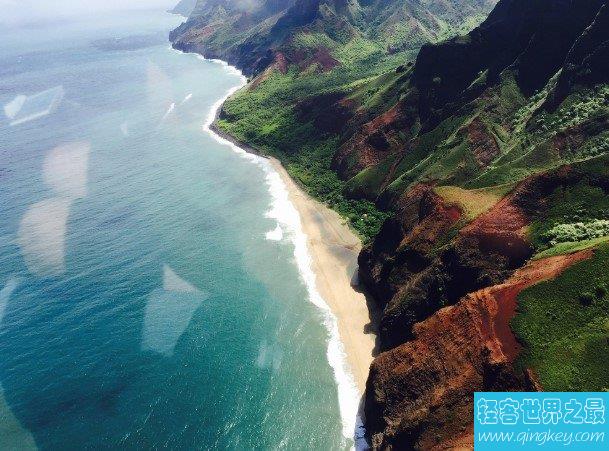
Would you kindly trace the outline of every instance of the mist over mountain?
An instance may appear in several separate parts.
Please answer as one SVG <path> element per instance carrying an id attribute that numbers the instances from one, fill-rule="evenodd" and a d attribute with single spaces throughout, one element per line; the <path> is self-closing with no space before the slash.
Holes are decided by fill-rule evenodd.
<path id="1" fill-rule="evenodd" d="M 329 40 L 328 45 L 343 45 L 355 37 L 360 37 L 385 46 L 386 51 L 394 53 L 409 50 L 417 50 L 422 44 L 473 26 L 494 4 L 495 0 L 464 0 L 457 3 L 435 0 L 423 4 L 413 0 L 401 0 L 388 2 L 383 0 L 299 0 L 295 1 L 261 0 L 199 0 L 187 21 L 172 33 L 171 40 L 177 48 L 227 60 L 237 65 L 247 73 L 255 74 L 265 69 L 279 53 L 295 61 L 300 56 L 289 54 L 296 38 L 304 33 Z"/>
<path id="2" fill-rule="evenodd" d="M 181 15 L 185 17 L 189 17 L 192 12 L 197 4 L 198 0 L 181 0 L 177 5 L 170 10 L 171 13 Z"/>

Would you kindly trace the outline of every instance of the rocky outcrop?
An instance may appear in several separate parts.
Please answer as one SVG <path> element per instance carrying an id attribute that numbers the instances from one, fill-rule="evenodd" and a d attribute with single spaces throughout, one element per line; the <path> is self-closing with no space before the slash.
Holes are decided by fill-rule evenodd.
<path id="1" fill-rule="evenodd" d="M 366 423 L 377 449 L 432 449 L 447 444 L 467 441 L 471 425 L 473 391 L 539 389 L 532 371 L 518 371 L 512 365 L 520 352 L 520 345 L 510 329 L 520 291 L 534 284 L 556 276 L 572 264 L 592 256 L 591 250 L 526 263 L 533 251 L 526 232 L 529 224 L 544 217 L 549 196 L 582 183 L 609 192 L 609 175 L 590 173 L 586 164 L 563 167 L 528 178 L 486 212 L 464 226 L 459 221 L 459 211 L 454 212 L 426 185 L 417 185 L 401 198 L 397 217 L 387 222 L 376 241 L 360 255 L 361 278 L 384 306 L 381 322 L 381 346 L 387 351 L 375 358 L 368 382 L 366 405 Z M 452 228 L 456 235 L 442 250 L 438 250 L 438 240 L 444 240 Z"/>
<path id="2" fill-rule="evenodd" d="M 497 106 L 488 92 L 472 87 L 472 83 L 485 71 L 485 87 L 497 82 L 501 74 L 508 69 L 523 95 L 542 86 L 563 66 L 555 95 L 574 85 L 575 67 L 601 60 L 607 36 L 605 0 L 594 0 L 586 3 L 503 0 L 480 27 L 464 38 L 457 38 L 438 45 L 425 46 L 419 54 L 410 81 L 415 90 L 385 113 L 367 123 L 340 148 L 335 157 L 334 166 L 344 176 L 351 177 L 363 168 L 378 167 L 393 153 L 398 162 L 418 146 L 423 137 L 415 135 L 400 146 L 393 138 L 400 133 L 402 137 L 419 121 L 424 129 L 458 110 L 475 95 L 479 95 L 475 102 L 491 109 Z M 382 348 L 389 349 L 411 339 L 412 326 L 443 306 L 452 304 L 468 292 L 498 283 L 519 267 L 532 255 L 533 249 L 526 237 L 525 229 L 533 220 L 540 219 L 545 199 L 558 186 L 568 186 L 585 176 L 566 167 L 531 177 L 520 183 L 513 193 L 468 225 L 447 220 L 446 207 L 433 193 L 429 182 L 426 189 L 414 183 L 401 194 L 389 196 L 382 192 L 379 200 L 395 212 L 395 217 L 387 221 L 372 244 L 364 249 L 360 257 L 361 278 L 384 309 L 380 329 Z M 495 133 L 479 113 L 450 135 L 451 128 L 429 130 L 429 135 L 444 136 L 467 149 L 479 170 L 487 167 L 503 152 Z M 555 155 L 569 159 L 585 141 L 607 129 L 607 116 L 596 115 L 582 126 L 565 128 L 552 136 L 549 142 Z M 607 77 L 605 70 L 587 71 L 587 79 Z"/>
<path id="3" fill-rule="evenodd" d="M 487 213 L 477 218 L 465 228 L 459 230 L 458 222 L 461 218 L 461 213 L 457 206 L 446 205 L 430 186 L 420 185 L 407 192 L 398 203 L 396 217 L 386 223 L 372 245 L 363 250 L 359 260 L 362 280 L 384 308 L 380 326 L 380 336 L 383 349 L 389 349 L 399 345 L 412 338 L 412 331 L 415 324 L 423 320 L 441 307 L 452 304 L 469 292 L 501 282 L 516 268 L 523 264 L 532 254 L 532 249 L 524 237 L 524 228 L 530 221 L 517 200 L 528 190 L 526 182 L 515 193 L 501 201 Z M 451 241 L 451 229 L 456 237 Z"/>
<path id="4" fill-rule="evenodd" d="M 343 179 L 347 180 L 368 167 L 374 166 L 385 160 L 389 155 L 405 152 L 406 141 L 402 135 L 416 124 L 417 116 L 408 111 L 408 102 L 401 101 L 384 113 L 357 128 L 352 136 L 338 149 L 333 158 L 332 167 Z"/>
<path id="5" fill-rule="evenodd" d="M 609 194 L 609 173 L 587 167 L 581 148 L 594 148 L 595 156 L 606 151 L 609 111 L 604 98 L 580 103 L 578 112 L 565 111 L 565 98 L 573 99 L 597 83 L 609 83 L 609 16 L 607 0 L 501 0 L 485 22 L 467 35 L 422 47 L 413 67 L 407 63 L 369 83 L 343 83 L 325 91 L 304 94 L 288 106 L 299 124 L 310 124 L 320 137 L 339 141 L 330 166 L 345 182 L 348 197 L 369 199 L 393 214 L 359 256 L 360 279 L 382 309 L 379 331 L 381 353 L 372 365 L 366 398 L 366 425 L 376 449 L 430 449 L 470 444 L 473 391 L 541 389 L 533 371 L 513 366 L 521 347 L 509 328 L 520 291 L 532 285 L 556 276 L 573 263 L 590 257 L 590 251 L 530 262 L 535 250 L 529 232 L 545 220 L 550 197 L 582 183 Z M 272 75 L 298 73 L 298 77 L 320 74 L 328 79 L 342 67 L 336 49 L 355 38 L 374 36 L 389 55 L 434 39 L 447 16 L 456 20 L 470 17 L 472 4 L 487 8 L 492 0 L 422 1 L 408 0 L 306 0 L 257 2 L 266 6 L 246 12 L 232 7 L 209 9 L 224 0 L 208 0 L 171 36 L 176 47 L 229 61 L 257 78 L 248 86 L 253 92 Z M 472 214 L 463 204 L 445 201 L 436 184 L 466 192 L 481 188 L 495 190 L 489 207 Z M 394 35 L 409 36 L 402 43 L 391 39 Z M 229 44 L 222 37 L 233 36 Z"/>
<path id="6" fill-rule="evenodd" d="M 415 326 L 413 340 L 379 356 L 372 365 L 367 387 L 366 404 L 367 425 L 374 449 L 443 449 L 447 446 L 472 446 L 473 391 L 530 391 L 539 388 L 532 372 L 519 370 L 512 365 L 521 349 L 508 324 L 515 314 L 517 296 L 524 289 L 536 283 L 555 277 L 571 265 L 592 256 L 591 250 L 577 253 L 534 261 L 516 272 L 503 283 L 468 294 L 456 305 L 442 309 L 425 321 Z"/>
<path id="7" fill-rule="evenodd" d="M 380 168 L 375 177 L 377 189 L 370 198 L 387 207 L 387 196 L 395 198 L 394 193 L 379 192 L 378 187 L 386 188 L 401 174 L 394 171 L 393 161 L 410 158 L 408 154 L 417 153 L 416 162 L 431 154 L 442 140 L 421 147 L 426 138 L 445 133 L 444 138 L 450 138 L 450 125 L 462 118 L 464 130 L 459 130 L 457 136 L 466 147 L 462 161 L 454 162 L 450 172 L 436 171 L 426 174 L 430 178 L 444 178 L 439 183 L 454 184 L 463 183 L 489 168 L 501 153 L 501 145 L 496 134 L 514 132 L 513 115 L 535 94 L 545 89 L 554 91 L 546 100 L 546 110 L 554 111 L 568 95 L 580 86 L 592 87 L 609 81 L 609 52 L 607 0 L 576 1 L 502 0 L 482 24 L 468 34 L 436 44 L 427 44 L 422 47 L 410 74 L 397 81 L 392 88 L 401 93 L 399 101 L 366 122 L 346 138 L 334 157 L 333 168 L 347 181 L 368 168 Z M 360 188 L 353 191 L 363 198 Z M 401 166 L 403 172 L 412 168 Z M 410 178 L 416 182 L 417 173 Z"/>
<path id="8" fill-rule="evenodd" d="M 413 327 L 442 307 L 453 304 L 468 293 L 497 284 L 504 280 L 515 270 L 521 267 L 533 254 L 533 248 L 527 237 L 527 227 L 534 221 L 543 218 L 547 198 L 559 188 L 564 189 L 584 181 L 609 193 L 609 178 L 602 176 L 592 176 L 579 167 L 565 166 L 558 169 L 530 177 L 522 182 L 508 195 L 499 201 L 489 210 L 468 223 L 462 222 L 462 213 L 458 206 L 448 204 L 434 192 L 433 186 L 421 184 L 415 186 L 400 198 L 396 206 L 396 216 L 385 223 L 372 244 L 364 248 L 359 258 L 361 280 L 383 309 L 380 326 L 381 347 L 388 350 L 411 339 Z"/>
<path id="9" fill-rule="evenodd" d="M 277 36 L 273 30 L 279 30 L 275 24 L 293 5 L 294 1 L 279 2 L 275 0 L 256 0 L 245 2 L 238 0 L 199 0 L 188 20 L 170 33 L 170 39 L 174 48 L 187 52 L 198 53 L 206 57 L 221 59 L 239 67 L 247 74 L 259 73 L 274 62 L 274 54 L 270 50 Z"/>
<path id="10" fill-rule="evenodd" d="M 479 167 L 484 168 L 488 166 L 501 152 L 500 148 L 495 138 L 488 129 L 487 125 L 482 122 L 479 118 L 475 118 L 467 127 L 468 138 L 471 150 Z"/>

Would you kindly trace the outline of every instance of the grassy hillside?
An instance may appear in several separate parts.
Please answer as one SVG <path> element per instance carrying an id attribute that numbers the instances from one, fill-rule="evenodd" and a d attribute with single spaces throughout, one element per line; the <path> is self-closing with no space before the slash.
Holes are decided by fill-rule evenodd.
<path id="1" fill-rule="evenodd" d="M 346 181 L 340 179 L 331 168 L 332 159 L 340 144 L 340 127 L 329 129 L 314 122 L 326 119 L 330 125 L 344 113 L 345 117 L 353 115 L 352 110 L 341 112 L 332 110 L 332 100 L 354 94 L 366 87 L 366 98 L 359 101 L 372 103 L 368 98 L 379 94 L 385 86 L 384 82 L 374 83 L 380 78 L 396 78 L 393 74 L 396 65 L 404 55 L 383 55 L 378 46 L 364 39 L 356 39 L 334 51 L 333 55 L 341 65 L 332 71 L 322 72 L 313 67 L 302 71 L 295 67 L 290 67 L 285 74 L 277 70 L 272 70 L 258 78 L 254 88 L 246 88 L 235 95 L 224 105 L 218 127 L 224 131 L 268 154 L 274 155 L 282 161 L 291 175 L 303 185 L 309 193 L 325 202 L 349 220 L 354 229 L 366 240 L 375 236 L 386 214 L 381 212 L 368 200 L 350 199 L 345 195 Z M 302 33 L 298 39 L 310 46 L 315 38 Z"/>
<path id="2" fill-rule="evenodd" d="M 519 313 L 512 323 L 515 331 L 524 344 L 525 349 L 520 358 L 519 365 L 534 368 L 544 389 L 551 391 L 604 391 L 609 389 L 609 290 L 609 245 L 603 244 L 596 250 L 593 259 L 576 264 L 556 280 L 541 283 L 524 291 L 519 298 Z"/>

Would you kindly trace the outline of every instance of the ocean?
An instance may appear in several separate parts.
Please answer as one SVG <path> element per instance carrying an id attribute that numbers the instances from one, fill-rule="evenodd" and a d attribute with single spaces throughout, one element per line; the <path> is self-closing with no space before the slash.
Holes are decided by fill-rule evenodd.
<path id="1" fill-rule="evenodd" d="M 183 19 L 158 10 L 75 19 L 0 30 L 0 277 L 0 449 L 281 449 L 346 449 L 353 445 L 351 438 L 357 400 L 344 365 L 335 320 L 317 293 L 298 217 L 277 174 L 264 159 L 243 152 L 209 132 L 210 119 L 223 98 L 245 82 L 239 72 L 223 64 L 171 50 L 166 34 Z"/>

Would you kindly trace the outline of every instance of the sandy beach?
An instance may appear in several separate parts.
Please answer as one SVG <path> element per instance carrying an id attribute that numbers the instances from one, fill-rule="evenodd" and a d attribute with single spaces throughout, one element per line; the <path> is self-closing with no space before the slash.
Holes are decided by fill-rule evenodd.
<path id="1" fill-rule="evenodd" d="M 307 194 L 290 176 L 278 159 L 264 156 L 254 148 L 237 140 L 217 127 L 214 121 L 218 119 L 220 108 L 215 113 L 214 120 L 209 126 L 214 133 L 236 145 L 247 152 L 263 156 L 268 159 L 281 178 L 289 192 L 290 200 L 299 213 L 303 232 L 306 234 L 318 291 L 337 319 L 340 336 L 353 377 L 361 396 L 363 395 L 376 342 L 376 329 L 373 306 L 368 305 L 366 297 L 357 285 L 357 258 L 362 246 L 361 240 L 348 226 L 340 215 Z"/>
<path id="2" fill-rule="evenodd" d="M 263 155 L 256 149 L 234 138 L 217 127 L 216 121 L 219 119 L 222 105 L 240 86 L 228 93 L 225 98 L 219 101 L 212 110 L 206 126 L 213 133 L 244 150 L 267 158 L 280 176 L 288 190 L 290 200 L 300 215 L 302 228 L 307 237 L 308 248 L 312 259 L 312 268 L 315 274 L 317 289 L 337 319 L 340 337 L 354 380 L 361 395 L 363 395 L 376 343 L 376 326 L 374 306 L 368 303 L 365 295 L 359 288 L 357 274 L 358 267 L 357 258 L 362 246 L 360 239 L 348 226 L 339 214 L 314 199 L 302 190 L 289 175 L 279 160 Z"/>
<path id="3" fill-rule="evenodd" d="M 282 178 L 289 192 L 290 199 L 300 214 L 303 231 L 307 235 L 309 251 L 313 260 L 312 264 L 319 292 L 337 318 L 340 335 L 356 384 L 363 395 L 374 350 L 376 337 L 372 332 L 371 319 L 365 295 L 352 285 L 357 282 L 357 257 L 361 248 L 361 241 L 349 228 L 339 214 L 307 195 L 291 178 L 278 160 L 271 158 L 272 165 Z"/>

